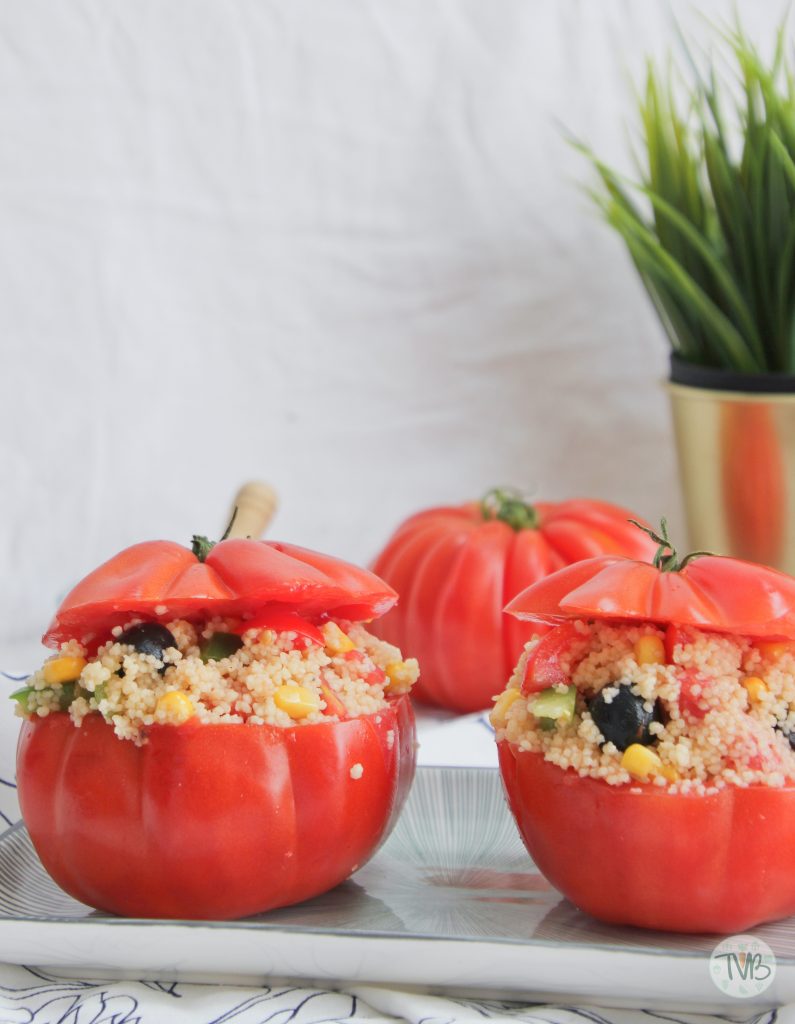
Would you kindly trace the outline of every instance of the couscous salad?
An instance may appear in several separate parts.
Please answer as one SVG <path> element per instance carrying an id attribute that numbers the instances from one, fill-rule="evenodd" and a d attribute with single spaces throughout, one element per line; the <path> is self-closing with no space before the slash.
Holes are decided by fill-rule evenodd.
<path id="1" fill-rule="evenodd" d="M 275 542 L 234 539 L 213 544 L 198 536 L 190 549 L 162 540 L 129 547 L 90 574 L 66 597 L 43 639 L 56 653 L 13 695 L 23 720 L 17 762 L 20 805 L 30 836 L 46 869 L 67 892 L 93 907 L 129 916 L 218 919 L 244 916 L 305 899 L 337 885 L 365 862 L 388 834 L 407 794 L 416 762 L 414 721 L 408 693 L 418 674 L 417 664 L 369 633 L 366 623 L 393 605 L 398 595 L 372 573 L 316 552 Z"/>
<path id="2" fill-rule="evenodd" d="M 679 559 L 663 528 L 652 564 L 608 555 L 560 570 L 516 597 L 506 610 L 538 625 L 543 633 L 528 644 L 505 691 L 497 697 L 492 714 L 506 794 L 529 851 L 548 878 L 580 907 L 608 921 L 684 931 L 736 931 L 795 912 L 795 619 L 795 579 L 772 569 L 732 559 L 699 554 Z"/>

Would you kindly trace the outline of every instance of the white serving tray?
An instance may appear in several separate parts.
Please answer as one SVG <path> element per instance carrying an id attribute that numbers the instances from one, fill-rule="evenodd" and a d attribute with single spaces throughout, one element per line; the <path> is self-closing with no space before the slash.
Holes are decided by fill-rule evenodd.
<path id="1" fill-rule="evenodd" d="M 21 823 L 0 836 L 0 960 L 44 968 L 52 973 L 84 977 L 125 977 L 155 981 L 198 980 L 257 983 L 298 978 L 336 987 L 375 983 L 463 995 L 477 994 L 502 999 L 587 1001 L 611 1005 L 745 1011 L 752 1008 L 744 1001 L 724 995 L 711 981 L 708 958 L 718 939 L 713 936 L 676 936 L 602 925 L 578 911 L 549 886 L 529 860 L 506 808 L 497 771 L 491 768 L 420 768 L 410 798 L 394 833 L 373 860 L 339 888 L 304 904 L 236 922 L 171 922 L 114 918 L 93 911 L 62 893 L 44 872 Z M 773 949 L 777 958 L 776 981 L 752 1006 L 775 1006 L 795 999 L 795 918 L 756 930 Z"/>

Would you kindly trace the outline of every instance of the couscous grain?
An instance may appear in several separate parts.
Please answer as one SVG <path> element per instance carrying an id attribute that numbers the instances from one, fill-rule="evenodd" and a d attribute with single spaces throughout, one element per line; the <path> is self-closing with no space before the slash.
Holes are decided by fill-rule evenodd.
<path id="1" fill-rule="evenodd" d="M 204 723 L 244 723 L 288 727 L 380 712 L 391 697 L 408 692 L 420 673 L 415 659 L 403 660 L 399 649 L 374 637 L 360 623 L 327 620 L 320 629 L 324 644 L 308 642 L 295 633 L 256 628 L 244 630 L 240 620 L 217 618 L 198 624 L 179 619 L 156 628 L 171 638 L 159 657 L 123 641 L 140 622 L 114 628 L 112 638 L 92 653 L 80 642 L 71 639 L 31 677 L 16 695 L 18 715 L 45 717 L 54 711 L 67 711 L 76 727 L 91 713 L 100 713 L 121 738 L 145 743 L 147 728 L 157 724 L 179 725 L 191 719 Z"/>
<path id="2" fill-rule="evenodd" d="M 655 625 L 576 621 L 576 636 L 560 663 L 572 685 L 573 715 L 546 719 L 538 713 L 538 694 L 525 695 L 520 691 L 526 665 L 540 640 L 536 638 L 527 645 L 504 693 L 498 696 L 491 717 L 499 740 L 507 740 L 521 750 L 537 752 L 557 766 L 617 786 L 644 780 L 673 792 L 705 792 L 731 785 L 744 787 L 759 784 L 780 788 L 795 778 L 795 644 L 756 642 L 749 638 L 689 628 L 683 631 L 669 662 L 664 655 L 664 630 Z M 634 745 L 653 751 L 655 758 L 633 755 Z M 561 701 L 570 688 L 556 685 Z"/>

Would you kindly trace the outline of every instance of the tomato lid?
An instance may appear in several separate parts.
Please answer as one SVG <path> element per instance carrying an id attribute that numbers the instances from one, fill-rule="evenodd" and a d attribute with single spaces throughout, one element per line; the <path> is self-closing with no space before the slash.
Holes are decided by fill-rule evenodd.
<path id="1" fill-rule="evenodd" d="M 660 546 L 651 563 L 613 555 L 596 557 L 562 568 L 520 592 L 504 610 L 519 619 L 554 625 L 572 619 L 619 621 L 643 621 L 664 624 L 674 624 L 767 639 L 795 639 L 795 578 L 775 569 L 742 560 L 698 552 L 679 559 L 667 536 L 667 528 L 663 519 L 661 535 L 651 534 Z"/>
<path id="2" fill-rule="evenodd" d="M 355 621 L 370 620 L 386 612 L 397 601 L 397 593 L 373 573 L 332 557 L 283 542 L 228 538 L 213 545 L 205 542 L 192 550 L 169 540 L 138 543 L 118 553 L 85 577 L 66 596 L 41 640 L 52 648 L 69 639 L 88 640 L 103 636 L 134 617 L 163 622 L 179 618 L 194 620 L 216 616 L 246 616 L 273 603 L 308 616 L 330 615 Z"/>

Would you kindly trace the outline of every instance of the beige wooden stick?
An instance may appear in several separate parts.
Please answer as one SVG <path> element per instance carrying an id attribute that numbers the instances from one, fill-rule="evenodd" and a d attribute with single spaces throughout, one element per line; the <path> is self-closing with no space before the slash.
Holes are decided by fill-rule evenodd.
<path id="1" fill-rule="evenodd" d="M 267 528 L 274 515 L 278 505 L 276 490 L 264 482 L 252 481 L 242 485 L 235 498 L 230 513 L 230 519 L 233 509 L 237 507 L 237 514 L 229 534 L 230 537 L 259 539 Z"/>

